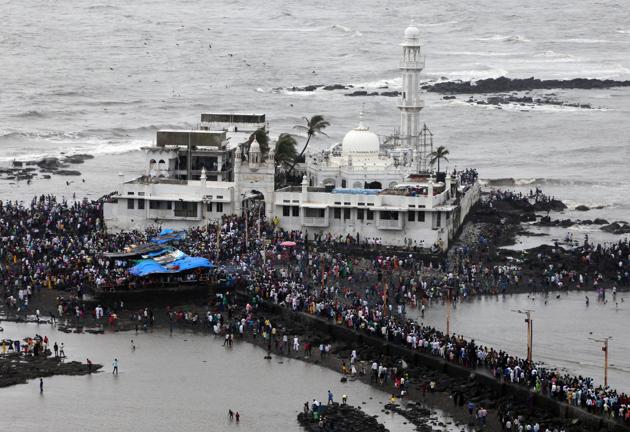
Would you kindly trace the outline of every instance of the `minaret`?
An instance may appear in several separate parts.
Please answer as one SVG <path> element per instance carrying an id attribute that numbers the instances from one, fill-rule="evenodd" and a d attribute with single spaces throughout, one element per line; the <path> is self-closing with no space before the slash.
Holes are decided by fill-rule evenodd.
<path id="1" fill-rule="evenodd" d="M 400 68 L 402 75 L 402 94 L 398 101 L 398 105 L 401 113 L 401 123 L 399 136 L 401 145 L 416 151 L 418 143 L 418 137 L 420 129 L 420 112 L 423 107 L 423 102 L 419 96 L 420 74 L 424 67 L 424 61 L 421 57 L 420 33 L 417 27 L 413 23 L 405 30 L 404 35 L 405 39 L 401 45 L 403 48 L 403 54 L 400 63 Z"/>

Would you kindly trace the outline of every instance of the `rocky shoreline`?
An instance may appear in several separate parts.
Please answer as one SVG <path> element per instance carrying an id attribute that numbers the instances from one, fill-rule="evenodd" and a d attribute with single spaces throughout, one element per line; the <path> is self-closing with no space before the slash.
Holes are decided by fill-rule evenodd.
<path id="1" fill-rule="evenodd" d="M 606 79 L 582 78 L 577 78 L 566 80 L 543 80 L 535 78 L 510 78 L 504 76 L 496 78 L 491 78 L 474 81 L 452 81 L 430 82 L 424 84 L 420 87 L 429 92 L 451 95 L 456 94 L 478 94 L 495 93 L 526 92 L 534 90 L 571 89 L 601 89 L 630 86 L 630 80 L 623 81 Z M 393 90 L 386 84 L 379 87 L 375 90 L 369 90 L 365 87 L 357 87 L 351 84 L 334 83 L 336 84 L 314 84 L 302 86 L 294 86 L 284 89 L 293 92 L 312 92 L 317 90 L 330 91 L 339 91 L 352 90 L 345 96 L 379 96 L 396 97 L 402 94 L 397 90 Z M 562 102 L 556 101 L 550 96 L 542 98 L 540 103 L 557 104 L 562 104 Z M 525 96 L 511 102 L 535 102 L 533 98 Z M 576 105 L 580 107 L 588 107 L 582 104 Z M 284 90 L 281 88 L 276 88 L 275 91 Z"/>
<path id="2" fill-rule="evenodd" d="M 366 414 L 359 408 L 344 404 L 333 403 L 322 407 L 314 413 L 307 413 L 303 412 L 297 415 L 298 423 L 308 432 L 338 431 L 357 432 L 390 432 L 387 428 L 373 417 Z"/>
<path id="3" fill-rule="evenodd" d="M 630 81 L 622 81 L 605 79 L 578 78 L 566 80 L 543 80 L 532 77 L 523 79 L 503 77 L 485 79 L 474 81 L 447 81 L 423 86 L 422 88 L 430 92 L 449 94 L 476 93 L 497 93 L 517 91 L 527 91 L 543 89 L 545 90 L 556 89 L 600 89 L 616 87 L 630 87 Z"/>
<path id="4" fill-rule="evenodd" d="M 0 179 L 7 180 L 24 180 L 28 181 L 35 178 L 50 179 L 51 175 L 70 176 L 78 176 L 82 175 L 80 171 L 73 169 L 69 169 L 72 165 L 81 164 L 95 156 L 88 154 L 75 154 L 61 157 L 48 157 L 36 160 L 19 161 L 15 160 L 12 162 L 11 167 L 5 168 L 0 168 Z"/>
<path id="5" fill-rule="evenodd" d="M 93 364 L 90 370 L 86 364 L 76 361 L 65 362 L 58 358 L 42 355 L 36 356 L 13 353 L 0 356 L 0 388 L 7 387 L 19 384 L 25 384 L 28 380 L 59 375 L 77 376 L 90 374 L 96 372 L 103 367 L 99 364 Z"/>

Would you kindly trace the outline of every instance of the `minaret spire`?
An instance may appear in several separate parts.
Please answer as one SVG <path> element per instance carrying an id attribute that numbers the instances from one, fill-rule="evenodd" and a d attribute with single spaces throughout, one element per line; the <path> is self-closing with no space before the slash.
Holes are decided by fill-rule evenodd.
<path id="1" fill-rule="evenodd" d="M 398 106 L 401 113 L 401 122 L 399 138 L 402 146 L 413 150 L 417 149 L 419 132 L 420 132 L 420 112 L 424 105 L 422 100 L 419 95 L 420 78 L 420 74 L 424 67 L 424 60 L 421 55 L 420 32 L 412 20 L 410 26 L 404 31 L 404 40 L 401 45 L 403 49 L 402 56 L 400 63 L 400 68 L 402 76 L 402 94 L 398 101 Z"/>

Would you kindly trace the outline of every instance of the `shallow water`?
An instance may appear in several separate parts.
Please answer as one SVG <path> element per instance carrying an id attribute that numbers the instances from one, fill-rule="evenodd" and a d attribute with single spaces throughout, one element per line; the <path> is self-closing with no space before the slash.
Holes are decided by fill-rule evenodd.
<path id="1" fill-rule="evenodd" d="M 399 415 L 381 413 L 382 406 L 387 403 L 387 394 L 359 381 L 340 383 L 340 375 L 328 369 L 301 361 L 276 357 L 270 361 L 264 360 L 265 351 L 248 343 L 236 343 L 232 349 L 224 349 L 219 338 L 177 331 L 171 336 L 166 330 L 147 333 L 109 333 L 101 335 L 59 333 L 49 325 L 3 323 L 2 337 L 23 337 L 37 333 L 48 336 L 51 342 L 64 342 L 66 355 L 72 360 L 84 361 L 87 356 L 94 362 L 104 364 L 103 372 L 89 376 L 70 377 L 62 376 L 46 378 L 44 395 L 40 395 L 37 381 L 0 390 L 3 421 L 17 429 L 32 430 L 44 424 L 49 431 L 64 431 L 89 427 L 93 430 L 123 430 L 150 431 L 197 430 L 230 431 L 237 429 L 264 431 L 299 431 L 296 417 L 304 402 L 315 398 L 325 402 L 328 388 L 338 400 L 345 393 L 351 405 L 360 405 L 369 415 L 374 415 L 392 431 L 410 432 L 414 429 Z M 227 419 L 228 408 L 241 413 L 241 422 L 237 425 Z M 120 374 L 112 377 L 110 364 L 115 356 L 119 361 Z M 136 350 L 131 350 L 130 339 L 135 340 Z M 452 431 L 460 430 L 450 425 Z"/>
<path id="2" fill-rule="evenodd" d="M 599 383 L 603 383 L 603 370 L 604 358 L 601 345 L 588 339 L 589 337 L 597 339 L 608 336 L 614 337 L 609 346 L 609 385 L 622 391 L 630 392 L 630 339 L 627 334 L 627 324 L 630 319 L 630 293 L 617 293 L 617 304 L 608 293 L 608 304 L 598 302 L 596 292 L 570 292 L 562 294 L 557 298 L 555 293 L 546 298 L 540 294 L 535 294 L 533 300 L 527 293 L 495 297 L 485 297 L 457 304 L 451 315 L 451 331 L 475 339 L 477 343 L 491 346 L 525 358 L 527 348 L 525 316 L 512 311 L 528 309 L 534 310 L 532 317 L 534 326 L 533 357 L 535 361 L 542 361 L 547 365 L 564 369 L 573 374 L 581 374 L 592 377 Z M 435 303 L 425 310 L 425 323 L 442 329 L 446 328 L 446 313 L 444 305 Z M 408 309 L 408 315 L 419 318 L 418 310 Z M 590 297 L 590 306 L 585 305 L 585 295 Z"/>

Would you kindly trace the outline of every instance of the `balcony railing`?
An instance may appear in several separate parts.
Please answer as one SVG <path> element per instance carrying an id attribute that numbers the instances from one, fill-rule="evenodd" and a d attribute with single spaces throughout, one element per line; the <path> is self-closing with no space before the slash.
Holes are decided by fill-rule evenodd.
<path id="1" fill-rule="evenodd" d="M 329 225 L 328 220 L 327 218 L 313 217 L 303 217 L 302 223 L 304 226 L 319 227 L 326 227 Z"/>
<path id="2" fill-rule="evenodd" d="M 377 228 L 380 229 L 389 229 L 398 230 L 402 229 L 402 221 L 401 219 L 395 220 L 391 219 L 389 220 L 379 219 L 377 222 Z"/>
<path id="3" fill-rule="evenodd" d="M 419 98 L 412 98 L 408 99 L 400 98 L 398 100 L 398 106 L 403 108 L 408 107 L 410 108 L 415 107 L 420 107 L 420 108 L 424 107 L 424 103 L 423 99 Z"/>
<path id="4" fill-rule="evenodd" d="M 405 69 L 424 69 L 425 65 L 425 61 L 426 60 L 423 59 L 416 61 L 410 61 L 404 60 L 399 62 L 399 67 Z"/>

